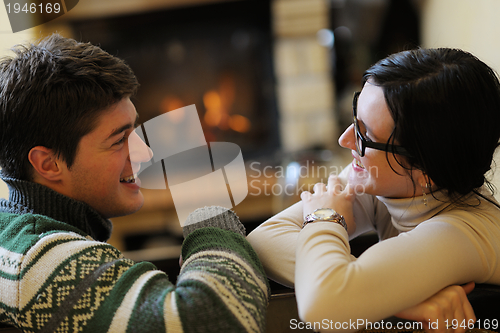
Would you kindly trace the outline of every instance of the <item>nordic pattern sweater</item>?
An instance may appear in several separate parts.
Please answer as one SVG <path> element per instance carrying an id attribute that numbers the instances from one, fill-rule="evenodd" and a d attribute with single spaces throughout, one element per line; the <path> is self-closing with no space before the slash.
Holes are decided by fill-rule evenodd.
<path id="1" fill-rule="evenodd" d="M 257 256 L 244 237 L 244 229 L 234 213 L 227 211 L 190 227 L 182 247 L 183 264 L 175 286 L 166 275 L 147 262 L 136 263 L 123 257 L 119 250 L 106 243 L 111 231 L 111 222 L 103 218 L 88 205 L 71 199 L 38 184 L 5 178 L 10 190 L 9 200 L 0 200 L 0 322 L 16 326 L 27 332 L 264 332 L 265 318 L 269 289 L 265 275 Z M 196 220 L 215 215 L 207 213 L 212 207 L 196 211 Z"/>

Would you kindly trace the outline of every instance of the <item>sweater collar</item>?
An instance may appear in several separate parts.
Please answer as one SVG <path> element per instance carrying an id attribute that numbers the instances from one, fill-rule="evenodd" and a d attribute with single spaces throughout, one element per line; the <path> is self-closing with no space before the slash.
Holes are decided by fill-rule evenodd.
<path id="1" fill-rule="evenodd" d="M 89 235 L 94 239 L 100 241 L 106 241 L 111 236 L 112 225 L 111 221 L 102 217 L 98 212 L 84 202 L 78 201 L 63 195 L 45 186 L 32 182 L 9 178 L 2 175 L 0 178 L 8 185 L 9 191 L 9 200 L 0 199 L 0 212 L 4 212 L 18 214 L 25 214 L 29 213 L 43 215 L 76 227 Z"/>
<path id="2" fill-rule="evenodd" d="M 427 205 L 424 204 L 425 200 L 423 196 L 409 198 L 395 199 L 377 196 L 378 199 L 385 204 L 391 216 L 392 223 L 399 232 L 403 232 L 410 231 L 422 222 L 428 220 L 441 212 L 451 208 L 452 204 L 451 205 L 446 195 L 441 190 L 432 194 L 426 194 Z"/>

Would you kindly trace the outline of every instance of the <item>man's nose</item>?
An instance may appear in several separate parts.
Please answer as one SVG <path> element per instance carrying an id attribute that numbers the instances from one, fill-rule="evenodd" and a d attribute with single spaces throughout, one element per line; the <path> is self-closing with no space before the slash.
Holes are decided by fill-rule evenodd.
<path id="1" fill-rule="evenodd" d="M 150 161 L 153 156 L 153 152 L 139 136 L 136 131 L 132 131 L 128 139 L 129 151 L 130 160 L 132 164 L 138 164 Z"/>

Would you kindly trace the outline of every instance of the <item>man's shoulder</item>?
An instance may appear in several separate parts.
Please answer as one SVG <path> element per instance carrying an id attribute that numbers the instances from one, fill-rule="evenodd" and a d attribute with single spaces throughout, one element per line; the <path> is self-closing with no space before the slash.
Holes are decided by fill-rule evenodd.
<path id="1" fill-rule="evenodd" d="M 0 212 L 0 231 L 5 229 L 8 225 L 9 226 L 18 230 L 20 226 L 30 229 L 32 233 L 40 234 L 52 230 L 61 230 L 74 231 L 79 230 L 66 223 L 59 221 L 47 216 L 39 214 L 28 213 L 24 214 L 20 214 L 4 212 Z"/>
<path id="2" fill-rule="evenodd" d="M 33 214 L 17 214 L 0 212 L 0 247 L 7 248 L 11 248 L 17 252 L 23 252 L 48 235 L 56 233 L 70 234 L 77 238 L 83 238 L 86 236 L 80 230 L 67 224 L 43 215 Z"/>

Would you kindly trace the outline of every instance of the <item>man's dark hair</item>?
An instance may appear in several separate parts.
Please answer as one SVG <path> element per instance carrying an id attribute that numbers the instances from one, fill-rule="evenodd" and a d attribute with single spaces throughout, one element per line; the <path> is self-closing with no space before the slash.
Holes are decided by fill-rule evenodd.
<path id="1" fill-rule="evenodd" d="M 134 95 L 138 87 L 138 82 L 131 68 L 122 60 L 89 43 L 83 43 L 54 34 L 36 43 L 26 46 L 19 45 L 13 48 L 15 56 L 0 59 L 0 166 L 5 176 L 31 181 L 33 169 L 28 159 L 28 153 L 34 146 L 43 146 L 50 149 L 70 167 L 74 161 L 80 139 L 94 129 L 102 112 L 125 97 Z"/>

